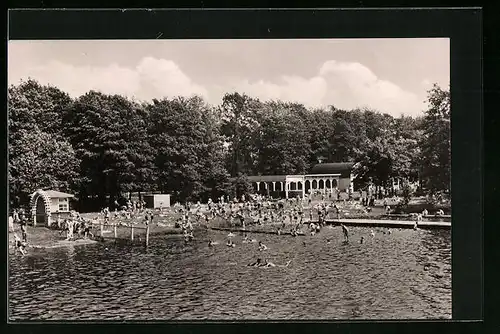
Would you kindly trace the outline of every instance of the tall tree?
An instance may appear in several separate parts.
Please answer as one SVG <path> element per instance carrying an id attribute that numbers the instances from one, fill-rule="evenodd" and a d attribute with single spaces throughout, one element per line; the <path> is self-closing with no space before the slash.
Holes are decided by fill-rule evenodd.
<path id="1" fill-rule="evenodd" d="M 255 145 L 256 132 L 259 128 L 258 115 L 263 110 L 263 105 L 259 100 L 251 98 L 245 94 L 233 93 L 224 95 L 222 103 L 220 107 L 222 118 L 223 120 L 221 130 L 227 144 L 229 152 L 227 169 L 233 177 L 243 174 L 247 175 L 252 174 L 255 169 L 254 163 L 258 155 Z"/>
<path id="2" fill-rule="evenodd" d="M 428 91 L 428 107 L 423 120 L 423 129 L 422 138 L 420 142 L 421 152 L 421 180 L 425 188 L 432 192 L 444 191 L 448 193 L 450 189 L 451 171 L 450 129 L 450 94 L 449 90 L 444 90 L 434 83 L 433 88 Z"/>
<path id="3" fill-rule="evenodd" d="M 266 102 L 266 112 L 261 115 L 260 120 L 260 130 L 257 136 L 257 145 L 259 154 L 258 159 L 258 173 L 263 174 L 299 174 L 306 173 L 309 168 L 310 143 L 309 139 L 310 135 L 307 128 L 307 124 L 303 122 L 300 112 L 306 110 L 304 106 L 299 104 L 285 103 L 280 101 Z"/>
<path id="4" fill-rule="evenodd" d="M 163 191 L 173 193 L 177 201 L 205 199 L 209 196 L 218 196 L 224 189 L 228 182 L 228 176 L 223 166 L 222 147 L 222 139 L 218 133 L 217 124 L 208 106 L 198 97 L 186 98 L 176 98 L 172 100 L 165 99 L 160 101 L 156 100 L 148 107 L 150 118 L 149 138 L 152 146 L 156 149 L 155 162 L 157 173 L 158 187 Z"/>
<path id="5" fill-rule="evenodd" d="M 11 206 L 27 205 L 29 198 L 29 194 L 40 188 L 50 188 L 70 192 L 74 191 L 78 182 L 78 169 L 79 161 L 67 139 L 63 136 L 64 124 L 63 120 L 64 116 L 71 107 L 73 102 L 67 94 L 53 86 L 43 86 L 31 79 L 16 86 L 8 87 L 8 117 L 9 159 L 8 173 L 10 200 Z"/>
<path id="6" fill-rule="evenodd" d="M 81 190 L 82 197 L 98 195 L 102 204 L 112 202 L 125 192 L 150 190 L 148 185 L 152 183 L 152 151 L 147 140 L 147 132 L 144 113 L 141 106 L 119 95 L 107 95 L 92 91 L 78 98 L 66 120 L 68 124 L 66 131 L 75 150 L 82 160 L 80 173 L 82 177 Z"/>

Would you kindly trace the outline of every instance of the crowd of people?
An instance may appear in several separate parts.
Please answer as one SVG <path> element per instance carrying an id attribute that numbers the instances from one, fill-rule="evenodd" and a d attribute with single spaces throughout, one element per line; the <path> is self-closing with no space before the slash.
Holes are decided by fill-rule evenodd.
<path id="1" fill-rule="evenodd" d="M 181 229 L 185 242 L 194 241 L 194 224 L 207 227 L 213 226 L 212 222 L 221 223 L 231 228 L 240 228 L 244 230 L 250 225 L 265 226 L 271 227 L 272 233 L 280 234 L 288 234 L 294 237 L 307 234 L 313 236 L 320 233 L 329 218 L 340 219 L 343 214 L 348 215 L 348 210 L 342 211 L 346 208 L 359 206 L 363 212 L 369 212 L 369 202 L 359 204 L 359 201 L 349 200 L 337 201 L 325 200 L 325 198 L 313 205 L 311 197 L 276 200 L 259 195 L 242 196 L 232 199 L 228 196 L 222 196 L 216 200 L 209 199 L 205 206 L 198 202 L 196 204 L 188 202 L 182 205 L 178 202 L 169 210 L 171 214 L 176 212 L 179 216 L 174 226 Z M 130 226 L 138 223 L 151 224 L 155 223 L 155 217 L 162 215 L 163 209 L 147 209 L 144 201 L 134 201 L 128 200 L 123 206 L 114 201 L 114 212 L 106 207 L 96 216 L 91 219 L 84 218 L 77 212 L 71 211 L 68 217 L 64 219 L 58 218 L 53 226 L 62 232 L 66 232 L 66 240 L 85 239 L 95 237 L 91 230 L 101 224 L 111 224 L 119 226 Z M 21 210 L 14 210 L 12 215 L 9 219 L 9 228 L 14 232 L 14 224 L 19 224 L 21 228 L 21 237 L 15 236 L 16 249 L 24 254 L 27 243 L 27 221 L 25 212 Z M 415 229 L 422 218 L 429 214 L 425 210 L 416 216 Z M 345 241 L 349 241 L 349 230 L 345 225 L 341 225 Z M 226 246 L 231 247 L 236 246 L 229 233 Z M 209 239 L 209 246 L 212 247 L 219 243 Z M 390 213 L 390 208 L 384 200 L 385 211 Z M 259 243 L 259 250 L 267 249 L 265 245 Z M 252 242 L 245 236 L 243 243 Z M 156 219 L 158 226 L 162 225 L 160 219 Z M 435 214 L 443 215 L 442 209 Z"/>

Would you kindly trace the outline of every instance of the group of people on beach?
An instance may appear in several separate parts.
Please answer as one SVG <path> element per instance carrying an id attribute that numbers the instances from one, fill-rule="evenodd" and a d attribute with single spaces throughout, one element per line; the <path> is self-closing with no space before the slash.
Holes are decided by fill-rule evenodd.
<path id="1" fill-rule="evenodd" d="M 14 248 L 18 251 L 23 255 L 27 253 L 26 249 L 28 244 L 27 227 L 27 218 L 24 210 L 20 209 L 18 210 L 14 209 L 12 213 L 9 217 L 9 230 L 14 233 Z M 16 232 L 15 234 L 15 226 L 19 225 L 21 234 L 20 238 Z"/>

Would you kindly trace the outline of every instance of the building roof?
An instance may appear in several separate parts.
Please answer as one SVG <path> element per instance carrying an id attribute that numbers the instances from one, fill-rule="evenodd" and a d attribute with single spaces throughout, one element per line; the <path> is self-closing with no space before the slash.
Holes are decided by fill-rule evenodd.
<path id="1" fill-rule="evenodd" d="M 51 198 L 71 198 L 75 197 L 75 196 L 71 194 L 58 191 L 50 190 L 45 190 L 45 193 Z"/>
<path id="2" fill-rule="evenodd" d="M 349 162 L 344 162 L 340 163 L 324 163 L 316 164 L 311 170 L 310 174 L 341 174 L 342 177 L 348 177 L 350 174 L 353 167 L 355 163 Z"/>
<path id="3" fill-rule="evenodd" d="M 249 176 L 247 177 L 248 181 L 253 182 L 285 182 L 286 180 L 286 175 L 256 175 L 252 176 Z"/>

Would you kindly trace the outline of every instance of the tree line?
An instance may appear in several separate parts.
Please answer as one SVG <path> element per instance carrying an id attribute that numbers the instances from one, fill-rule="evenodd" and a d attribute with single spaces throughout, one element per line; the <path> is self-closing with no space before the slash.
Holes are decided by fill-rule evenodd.
<path id="1" fill-rule="evenodd" d="M 237 92 L 225 94 L 220 105 L 211 106 L 198 96 L 155 99 L 150 102 L 139 102 L 120 95 L 107 95 L 93 90 L 75 99 L 56 87 L 42 85 L 30 79 L 8 88 L 8 128 L 9 156 L 8 173 L 10 204 L 15 207 L 28 203 L 30 193 L 40 188 L 49 188 L 76 194 L 83 209 L 91 210 L 114 202 L 124 193 L 158 191 L 171 194 L 178 201 L 204 201 L 224 194 L 233 195 L 248 191 L 247 175 L 283 174 L 306 174 L 321 156 L 325 162 L 357 162 L 355 187 L 362 187 L 368 183 L 385 186 L 395 177 L 413 181 L 419 180 L 426 192 L 448 192 L 450 185 L 450 93 L 435 85 L 428 92 L 428 108 L 422 117 L 392 116 L 368 109 L 343 110 L 333 107 L 310 109 L 301 104 L 282 101 L 263 101 Z"/>

